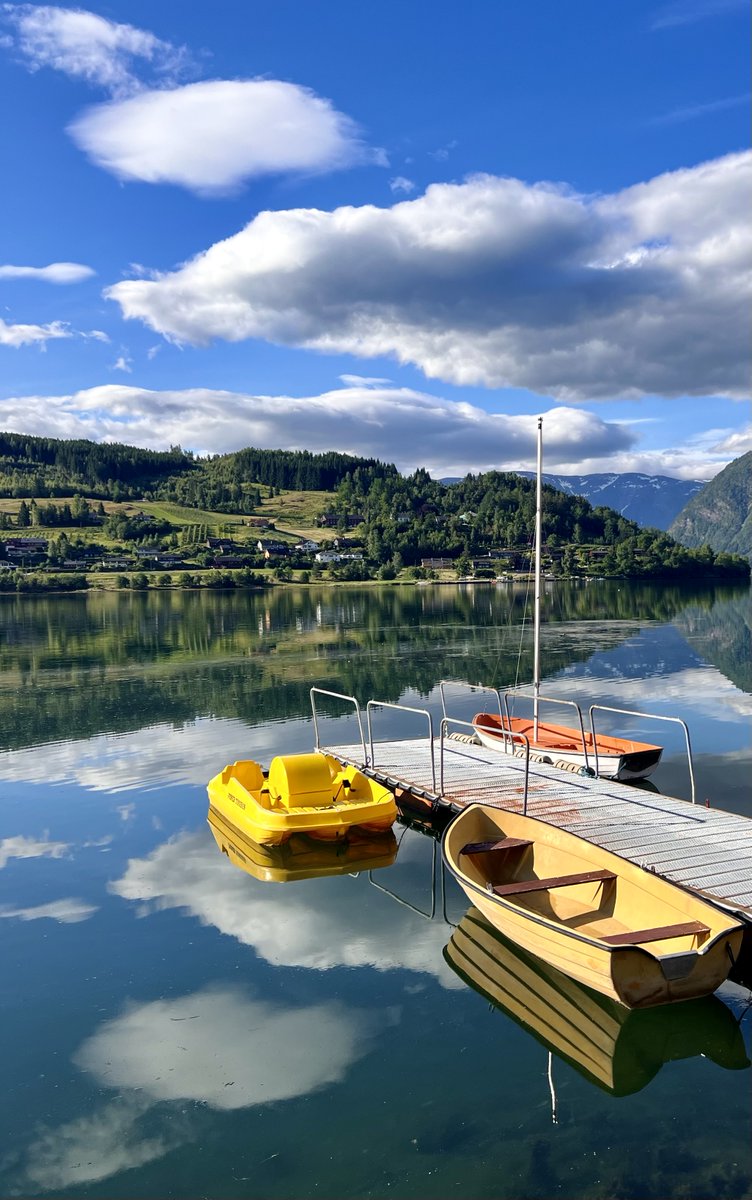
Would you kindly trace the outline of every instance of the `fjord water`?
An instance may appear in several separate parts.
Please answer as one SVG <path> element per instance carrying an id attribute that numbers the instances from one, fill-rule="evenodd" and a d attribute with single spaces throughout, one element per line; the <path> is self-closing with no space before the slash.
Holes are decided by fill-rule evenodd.
<path id="1" fill-rule="evenodd" d="M 731 985 L 702 1010 L 673 1009 L 617 1033 L 617 1048 L 603 1048 L 614 1078 L 597 1083 L 575 1044 L 552 1054 L 540 1032 L 488 1002 L 493 983 L 452 967 L 453 947 L 472 924 L 463 895 L 441 873 L 437 843 L 423 832 L 400 826 L 396 861 L 369 874 L 321 852 L 318 865 L 341 872 L 284 883 L 254 878 L 221 855 L 207 824 L 206 780 L 228 761 L 311 749 L 310 686 L 440 711 L 439 680 L 464 679 L 500 686 L 530 678 L 530 602 L 521 586 L 434 586 L 411 588 L 278 588 L 264 593 L 162 593 L 0 598 L 0 912 L 3 1057 L 0 1195 L 86 1197 L 510 1197 L 742 1197 L 751 1189 L 748 992 Z M 594 581 L 546 586 L 542 648 L 544 693 L 685 718 L 692 734 L 699 802 L 751 815 L 749 721 L 752 699 L 751 594 Z M 632 720 L 635 735 L 667 745 L 654 782 L 661 791 L 688 797 L 689 784 L 680 728 Z M 322 741 L 357 740 L 344 706 L 323 702 Z M 380 711 L 377 736 L 422 734 L 422 718 Z M 469 717 L 478 703 L 458 691 L 456 715 Z"/>

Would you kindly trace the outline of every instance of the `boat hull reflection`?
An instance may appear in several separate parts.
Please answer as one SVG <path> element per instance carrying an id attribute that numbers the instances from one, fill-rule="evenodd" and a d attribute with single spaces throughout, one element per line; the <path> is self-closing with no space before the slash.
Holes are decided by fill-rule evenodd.
<path id="1" fill-rule="evenodd" d="M 305 834 L 293 834 L 284 844 L 277 846 L 260 845 L 244 835 L 210 805 L 207 819 L 210 829 L 219 848 L 235 866 L 262 882 L 291 882 L 325 876 L 350 874 L 390 866 L 397 856 L 397 842 L 393 833 L 370 835 L 351 831 L 347 838 L 332 842 L 323 842 L 310 839 Z"/>
<path id="2" fill-rule="evenodd" d="M 632 1011 L 579 983 L 508 940 L 474 907 L 460 921 L 444 951 L 444 958 L 460 978 L 595 1085 L 612 1095 L 622 1096 L 638 1092 L 648 1084 L 666 1062 L 703 1055 L 725 1069 L 743 1069 L 750 1066 L 740 1028 L 726 1005 L 715 996 L 692 1000 L 679 1005 Z"/>

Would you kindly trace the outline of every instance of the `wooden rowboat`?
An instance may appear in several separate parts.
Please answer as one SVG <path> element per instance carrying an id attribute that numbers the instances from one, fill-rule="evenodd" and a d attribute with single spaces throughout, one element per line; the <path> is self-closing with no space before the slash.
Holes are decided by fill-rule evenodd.
<path id="1" fill-rule="evenodd" d="M 729 1008 L 716 996 L 708 996 L 671 1007 L 663 1006 L 640 1011 L 631 1010 L 575 981 L 504 937 L 474 906 L 464 915 L 444 950 L 444 958 L 460 978 L 559 1057 L 565 1060 L 589 1081 L 615 1097 L 638 1092 L 650 1082 L 665 1063 L 702 1055 L 724 1069 L 739 1070 L 750 1067 L 742 1033 Z"/>
<path id="2" fill-rule="evenodd" d="M 475 715 L 472 722 L 477 736 L 483 745 L 498 751 L 514 753 L 521 745 L 519 737 L 524 735 L 528 740 L 531 752 L 544 757 L 554 764 L 587 768 L 603 777 L 626 781 L 644 779 L 655 769 L 662 755 L 662 746 L 599 733 L 594 741 L 592 733 L 585 732 L 584 741 L 578 729 L 538 720 L 537 729 L 533 718 L 512 718 L 503 720 L 496 714 L 483 712 Z M 511 732 L 519 736 L 514 740 L 503 736 Z"/>
<path id="3" fill-rule="evenodd" d="M 740 951 L 743 929 L 740 923 L 707 902 L 648 871 L 570 833 L 535 819 L 474 803 L 463 810 L 447 828 L 443 841 L 443 860 L 472 902 L 502 934 L 574 979 L 633 1009 L 709 995 L 724 981 Z"/>

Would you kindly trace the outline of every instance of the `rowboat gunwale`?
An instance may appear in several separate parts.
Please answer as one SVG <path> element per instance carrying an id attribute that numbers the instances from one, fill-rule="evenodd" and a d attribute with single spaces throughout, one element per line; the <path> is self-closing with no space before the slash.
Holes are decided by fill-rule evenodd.
<path id="1" fill-rule="evenodd" d="M 535 818 L 514 814 L 492 806 L 474 803 L 461 810 L 447 828 L 442 843 L 443 860 L 471 901 L 500 932 L 534 955 L 551 954 L 550 963 L 572 977 L 629 1007 L 646 1007 L 676 999 L 689 999 L 715 990 L 726 977 L 740 951 L 743 925 L 718 907 L 670 881 L 576 835 Z M 639 943 L 614 945 L 592 933 L 587 933 L 495 893 L 463 869 L 459 862 L 462 846 L 478 836 L 479 820 L 498 836 L 528 834 L 532 842 L 555 854 L 578 858 L 584 865 L 610 868 L 626 890 L 639 889 L 640 902 L 655 906 L 665 923 L 670 912 L 676 924 L 678 914 L 702 920 L 708 927 L 708 938 L 702 945 L 657 953 Z M 471 829 L 474 836 L 456 832 L 464 826 Z M 723 955 L 723 942 L 730 955 L 727 964 Z M 639 920 L 630 929 L 643 929 Z M 652 979 L 654 985 L 652 993 L 647 986 Z M 682 974 L 683 963 L 689 965 Z M 623 923 L 626 932 L 631 926 Z"/>
<path id="2" fill-rule="evenodd" d="M 597 751 L 598 774 L 604 777 L 625 780 L 645 778 L 654 771 L 661 758 L 663 750 L 661 746 L 615 735 L 598 733 L 594 741 L 592 732 L 586 730 L 584 749 L 578 729 L 556 723 L 539 721 L 537 738 L 534 734 L 535 723 L 533 717 L 515 717 L 502 721 L 497 713 L 479 712 L 471 720 L 477 736 L 483 744 L 496 752 L 510 752 L 509 734 L 527 736 L 531 752 L 551 757 L 551 761 L 575 762 L 579 765 L 595 768 Z M 514 748 L 518 749 L 521 743 L 515 740 Z"/>
<path id="3" fill-rule="evenodd" d="M 460 920 L 442 954 L 458 977 L 546 1049 L 571 1065 L 582 1077 L 615 1097 L 633 1094 L 647 1085 L 665 1063 L 690 1055 L 667 1055 L 660 1043 L 657 1057 L 634 1052 L 634 1046 L 652 1046 L 655 1026 L 675 1029 L 678 1015 L 661 1005 L 642 1010 L 631 1009 L 573 979 L 502 934 L 481 911 L 472 906 Z M 707 1041 L 699 1041 L 691 1054 L 707 1056 L 726 1069 L 748 1069 L 750 1065 L 741 1031 L 728 1008 L 716 995 L 683 1001 L 679 1020 L 693 1022 L 716 1033 L 723 1026 L 735 1037 L 720 1057 Z M 623 1050 L 633 1047 L 625 1060 Z"/>

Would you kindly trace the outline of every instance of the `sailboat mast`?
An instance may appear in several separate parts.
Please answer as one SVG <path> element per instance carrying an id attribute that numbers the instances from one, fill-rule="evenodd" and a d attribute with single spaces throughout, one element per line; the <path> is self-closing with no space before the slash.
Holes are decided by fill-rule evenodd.
<path id="1" fill-rule="evenodd" d="M 533 674 L 534 696 L 534 738 L 538 740 L 539 706 L 540 678 L 540 623 L 541 601 L 541 543 L 542 521 L 541 513 L 542 501 L 542 417 L 539 416 L 537 426 L 537 460 L 536 483 L 535 555 L 534 616 L 534 655 Z"/>

